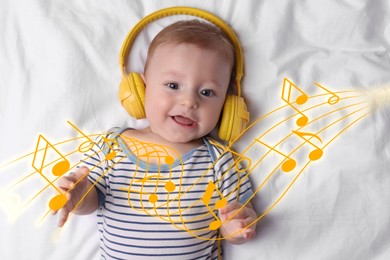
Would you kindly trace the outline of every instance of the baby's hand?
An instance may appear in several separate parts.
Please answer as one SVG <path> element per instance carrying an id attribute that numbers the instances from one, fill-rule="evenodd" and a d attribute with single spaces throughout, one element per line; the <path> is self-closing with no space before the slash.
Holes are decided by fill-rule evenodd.
<path id="1" fill-rule="evenodd" d="M 243 205 L 235 201 L 228 204 L 224 207 L 219 210 L 220 221 L 222 221 L 221 232 L 224 238 L 231 243 L 236 244 L 241 244 L 255 237 L 256 232 L 255 231 L 256 226 L 254 223 L 251 227 L 246 227 L 257 219 L 257 215 L 253 209 L 250 201 L 246 206 L 240 209 Z"/>
<path id="2" fill-rule="evenodd" d="M 74 210 L 88 190 L 90 186 L 90 182 L 88 181 L 87 177 L 89 170 L 87 167 L 79 167 L 75 172 L 70 174 L 71 175 L 61 177 L 58 182 L 58 187 L 67 197 L 67 202 L 61 210 L 60 208 L 60 218 L 58 224 L 59 228 L 63 226 L 67 220 L 70 213 Z M 52 213 L 53 215 L 57 214 L 58 210 L 53 210 Z"/>

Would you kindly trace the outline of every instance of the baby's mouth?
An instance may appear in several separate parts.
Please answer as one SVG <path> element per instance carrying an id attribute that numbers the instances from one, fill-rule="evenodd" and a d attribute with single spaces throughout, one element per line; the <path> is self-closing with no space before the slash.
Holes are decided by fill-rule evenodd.
<path id="1" fill-rule="evenodd" d="M 189 127 L 195 126 L 196 122 L 189 118 L 178 115 L 176 116 L 172 116 L 172 119 L 177 123 L 180 125 L 186 126 Z"/>

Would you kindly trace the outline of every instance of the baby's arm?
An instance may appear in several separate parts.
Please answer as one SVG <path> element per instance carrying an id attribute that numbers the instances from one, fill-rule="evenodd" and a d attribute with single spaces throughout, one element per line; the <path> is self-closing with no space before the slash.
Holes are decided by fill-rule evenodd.
<path id="1" fill-rule="evenodd" d="M 248 202 L 247 205 L 240 210 L 242 204 L 235 202 L 231 202 L 224 207 L 219 210 L 219 214 L 220 218 L 223 223 L 220 229 L 222 236 L 229 242 L 233 244 L 242 244 L 255 237 L 256 233 L 255 231 L 256 225 L 254 224 L 249 227 L 246 227 L 257 219 L 257 215 L 253 209 L 252 203 Z"/>
<path id="2" fill-rule="evenodd" d="M 74 173 L 67 176 L 61 177 L 58 183 L 59 189 L 66 194 L 68 201 L 60 211 L 60 218 L 58 224 L 59 228 L 63 226 L 67 220 L 70 213 L 78 215 L 85 215 L 90 214 L 97 210 L 99 206 L 98 197 L 96 189 L 92 187 L 92 183 L 88 180 L 88 176 L 89 170 L 87 167 L 81 167 L 74 172 Z M 58 211 L 51 212 L 55 215 Z"/>

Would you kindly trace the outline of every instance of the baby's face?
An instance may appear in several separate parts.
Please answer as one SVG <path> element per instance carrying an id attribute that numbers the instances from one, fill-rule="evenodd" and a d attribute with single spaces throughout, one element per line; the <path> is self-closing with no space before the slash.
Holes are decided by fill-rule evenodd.
<path id="1" fill-rule="evenodd" d="M 169 43 L 157 47 L 148 65 L 144 78 L 146 87 L 145 91 L 145 107 L 146 117 L 149 121 L 152 132 L 166 140 L 172 142 L 184 143 L 201 138 L 211 132 L 215 127 L 218 122 L 225 99 L 230 79 L 231 70 L 231 66 L 224 56 L 215 50 L 203 49 L 191 44 L 177 44 Z"/>

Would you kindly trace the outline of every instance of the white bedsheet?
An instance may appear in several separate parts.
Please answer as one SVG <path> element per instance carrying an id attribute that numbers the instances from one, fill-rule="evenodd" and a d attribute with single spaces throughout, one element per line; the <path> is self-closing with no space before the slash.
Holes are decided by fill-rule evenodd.
<path id="1" fill-rule="evenodd" d="M 281 99 L 283 78 L 287 77 L 310 96 L 327 93 L 312 83 L 317 82 L 343 97 L 351 97 L 360 92 L 340 92 L 352 90 L 372 90 L 390 83 L 390 2 L 386 0 L 320 0 L 316 1 L 292 0 L 265 1 L 241 0 L 174 1 L 122 0 L 113 1 L 3 0 L 0 4 L 0 176 L 1 180 L 0 229 L 0 259 L 10 260 L 23 259 L 98 259 L 98 238 L 94 215 L 80 217 L 72 216 L 69 223 L 61 230 L 56 228 L 57 217 L 48 216 L 41 219 L 47 211 L 47 202 L 56 191 L 49 187 L 30 202 L 17 217 L 10 215 L 21 200 L 9 191 L 9 186 L 18 181 L 18 196 L 25 198 L 40 191 L 47 184 L 38 174 L 22 179 L 33 172 L 31 156 L 6 164 L 34 151 L 40 134 L 54 143 L 80 136 L 66 121 L 70 121 L 87 133 L 99 133 L 113 126 L 143 127 L 145 122 L 131 119 L 121 107 L 117 97 L 121 73 L 118 63 L 119 50 L 128 31 L 144 16 L 162 8 L 181 5 L 200 8 L 216 14 L 232 26 L 239 38 L 244 51 L 245 71 L 243 94 L 251 112 L 251 123 L 277 108 L 284 107 L 258 123 L 234 147 L 240 152 L 258 136 L 296 112 Z M 331 142 L 332 138 L 354 120 L 347 118 L 321 134 L 321 141 L 329 143 L 320 159 L 312 162 L 298 175 L 298 170 L 287 173 L 277 170 L 252 201 L 260 215 L 268 210 L 294 178 L 299 176 L 280 202 L 257 222 L 257 238 L 241 246 L 225 245 L 225 259 L 390 259 L 390 110 L 383 105 L 352 125 Z M 138 39 L 131 56 L 131 65 L 134 71 L 141 71 L 148 43 L 153 35 L 166 24 L 181 17 L 172 17 L 153 23 Z M 250 175 L 255 189 L 283 158 L 274 150 Z M 298 115 L 278 126 L 271 136 L 262 140 L 269 145 L 297 128 L 294 122 Z M 302 169 L 311 147 L 307 144 L 292 156 L 297 162 L 297 169 Z M 353 109 L 334 112 L 335 117 L 320 121 L 309 130 L 317 131 Z M 301 138 L 297 135 L 293 139 L 274 148 L 280 152 L 290 151 Z M 333 111 L 333 107 L 325 105 L 307 115 L 309 119 Z M 258 143 L 258 148 L 247 153 L 254 162 L 267 148 Z M 360 97 L 350 101 L 342 98 L 335 107 L 366 101 Z M 317 138 L 311 138 L 312 142 L 319 146 Z"/>

